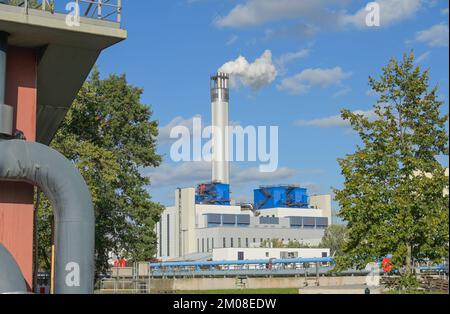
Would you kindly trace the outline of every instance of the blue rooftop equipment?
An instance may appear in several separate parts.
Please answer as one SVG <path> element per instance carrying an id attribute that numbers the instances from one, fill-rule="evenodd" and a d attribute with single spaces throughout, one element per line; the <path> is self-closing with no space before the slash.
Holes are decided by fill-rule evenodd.
<path id="1" fill-rule="evenodd" d="M 196 200 L 196 204 L 202 204 L 223 205 L 230 205 L 230 188 L 229 184 L 217 183 L 204 183 L 198 185 L 197 188 L 195 200 Z"/>
<path id="2" fill-rule="evenodd" d="M 307 193 L 307 189 L 296 186 L 287 185 L 285 186 L 274 186 L 262 187 L 254 190 L 254 207 L 258 210 L 264 209 L 279 208 L 308 208 L 309 203 L 309 199 Z"/>

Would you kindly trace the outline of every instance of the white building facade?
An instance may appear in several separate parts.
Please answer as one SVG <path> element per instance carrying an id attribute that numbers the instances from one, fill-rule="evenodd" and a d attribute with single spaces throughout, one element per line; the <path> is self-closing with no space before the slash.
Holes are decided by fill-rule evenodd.
<path id="1" fill-rule="evenodd" d="M 295 241 L 314 246 L 319 245 L 323 236 L 325 228 L 331 223 L 331 195 L 320 195 L 310 196 L 310 202 L 308 208 L 275 208 L 256 211 L 245 209 L 238 205 L 216 205 L 196 204 L 195 197 L 195 188 L 185 188 L 175 190 L 175 206 L 166 208 L 162 214 L 160 222 L 155 226 L 158 239 L 158 245 L 157 258 L 163 261 L 167 261 L 198 253 L 212 254 L 214 249 L 233 248 L 247 249 L 260 247 L 262 242 L 277 239 L 283 241 L 286 245 L 290 241 Z"/>

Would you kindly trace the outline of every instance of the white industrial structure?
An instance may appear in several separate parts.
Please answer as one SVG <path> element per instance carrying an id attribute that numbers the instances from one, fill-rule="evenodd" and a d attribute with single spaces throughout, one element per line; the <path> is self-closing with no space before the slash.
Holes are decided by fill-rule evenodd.
<path id="1" fill-rule="evenodd" d="M 225 130 L 228 125 L 229 90 L 228 85 L 229 75 L 220 72 L 211 78 L 212 125 L 212 183 L 201 184 L 196 188 L 180 188 L 175 191 L 175 205 L 165 209 L 156 228 L 158 243 L 157 258 L 163 261 L 207 259 L 212 258 L 214 249 L 239 248 L 243 259 L 253 256 L 252 250 L 260 246 L 263 241 L 278 239 L 286 244 L 293 240 L 314 246 L 319 244 L 323 236 L 325 228 L 331 223 L 332 216 L 331 203 L 331 195 L 320 195 L 308 196 L 306 189 L 294 186 L 283 186 L 265 187 L 255 190 L 255 198 L 252 204 L 232 204 L 229 191 L 229 166 L 228 162 L 229 144 L 228 134 Z M 322 251 L 318 257 L 322 257 Z"/>
<path id="2" fill-rule="evenodd" d="M 216 76 L 212 77 L 211 96 L 212 124 L 212 175 L 212 182 L 216 182 L 225 184 L 229 184 L 229 134 L 227 129 L 229 125 L 229 91 L 228 87 L 229 75 L 224 73 L 219 72 Z"/>
<path id="3" fill-rule="evenodd" d="M 218 248 L 213 250 L 213 254 L 212 257 L 213 261 L 225 261 L 248 260 L 257 260 L 278 259 L 301 258 L 321 258 L 330 256 L 330 249 L 326 248 L 244 248 L 246 249 L 238 248 Z"/>

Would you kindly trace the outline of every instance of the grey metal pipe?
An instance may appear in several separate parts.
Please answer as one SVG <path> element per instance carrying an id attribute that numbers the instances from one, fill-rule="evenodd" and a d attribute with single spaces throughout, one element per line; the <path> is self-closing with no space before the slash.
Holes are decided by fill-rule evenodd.
<path id="1" fill-rule="evenodd" d="M 0 294 L 7 294 L 26 293 L 27 289 L 25 281 L 22 273 L 20 269 L 15 260 L 8 250 L 0 243 Z"/>
<path id="2" fill-rule="evenodd" d="M 54 210 L 55 222 L 55 294 L 78 294 L 93 293 L 94 275 L 95 216 L 91 197 L 87 186 L 83 178 L 71 162 L 55 150 L 41 144 L 17 140 L 0 140 L 0 180 L 25 181 L 39 187 L 49 199 Z"/>

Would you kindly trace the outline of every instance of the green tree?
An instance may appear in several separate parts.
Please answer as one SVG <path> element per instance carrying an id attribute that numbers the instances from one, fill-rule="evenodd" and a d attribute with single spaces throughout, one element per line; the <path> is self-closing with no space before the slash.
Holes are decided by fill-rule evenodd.
<path id="1" fill-rule="evenodd" d="M 285 244 L 282 240 L 278 239 L 274 238 L 276 239 L 264 240 L 260 243 L 260 247 L 263 248 L 314 248 L 315 246 L 304 243 L 297 240 L 289 240 L 287 244 Z"/>
<path id="2" fill-rule="evenodd" d="M 342 109 L 342 119 L 349 120 L 353 128 L 360 136 L 362 144 L 358 146 L 355 152 L 338 161 L 345 180 L 343 189 L 336 191 L 336 199 L 341 207 L 340 216 L 348 222 L 348 238 L 343 251 L 344 255 L 337 260 L 339 268 L 351 266 L 362 268 L 369 262 L 376 261 L 388 254 L 392 254 L 394 268 L 400 270 L 404 277 L 413 278 L 413 262 L 432 261 L 439 261 L 448 255 L 449 237 L 448 212 L 448 195 L 444 195 L 443 191 L 448 185 L 448 178 L 443 167 L 437 160 L 438 155 L 448 155 L 448 134 L 446 130 L 447 115 L 442 116 L 441 109 L 443 103 L 437 99 L 438 87 L 429 88 L 429 70 L 423 71 L 414 64 L 414 54 L 405 54 L 401 63 L 393 58 L 383 70 L 380 79 L 369 78 L 369 86 L 380 96 L 373 108 L 373 119 Z"/>
<path id="3" fill-rule="evenodd" d="M 84 84 L 51 144 L 51 146 L 74 162 L 89 186 L 95 208 L 96 224 L 96 272 L 102 274 L 108 267 L 108 254 L 113 253 L 135 261 L 149 260 L 154 256 L 156 245 L 155 223 L 159 220 L 163 207 L 151 201 L 147 188 L 150 183 L 149 178 L 141 174 L 144 167 L 157 167 L 162 159 L 156 152 L 156 138 L 158 134 L 158 125 L 156 121 L 151 120 L 152 112 L 149 106 L 142 104 L 140 100 L 143 90 L 128 84 L 125 76 L 110 75 L 107 79 L 101 79 L 98 70 L 94 69 L 90 77 Z M 41 197 L 42 201 L 39 210 L 39 241 L 40 265 L 47 269 L 50 264 L 50 234 L 51 207 L 45 197 Z"/>
<path id="4" fill-rule="evenodd" d="M 28 0 L 28 7 L 34 9 L 36 9 L 41 8 L 42 2 L 43 1 L 33 0 Z M 8 3 L 9 5 L 20 6 L 24 6 L 24 0 L 9 0 Z M 48 11 L 52 11 L 54 7 L 54 3 L 52 0 L 51 2 L 47 4 L 46 10 Z"/>
<path id="5" fill-rule="evenodd" d="M 343 246 L 346 240 L 347 234 L 347 227 L 344 225 L 341 225 L 331 224 L 325 231 L 319 247 L 330 248 L 330 252 L 331 256 L 342 255 Z"/>
<path id="6" fill-rule="evenodd" d="M 282 241 L 279 239 L 272 239 L 268 240 L 264 240 L 260 243 L 260 247 L 263 248 L 283 248 L 284 246 L 283 241 Z"/>
<path id="7" fill-rule="evenodd" d="M 315 248 L 316 246 L 296 240 L 290 240 L 287 245 L 284 246 L 287 248 Z"/>

